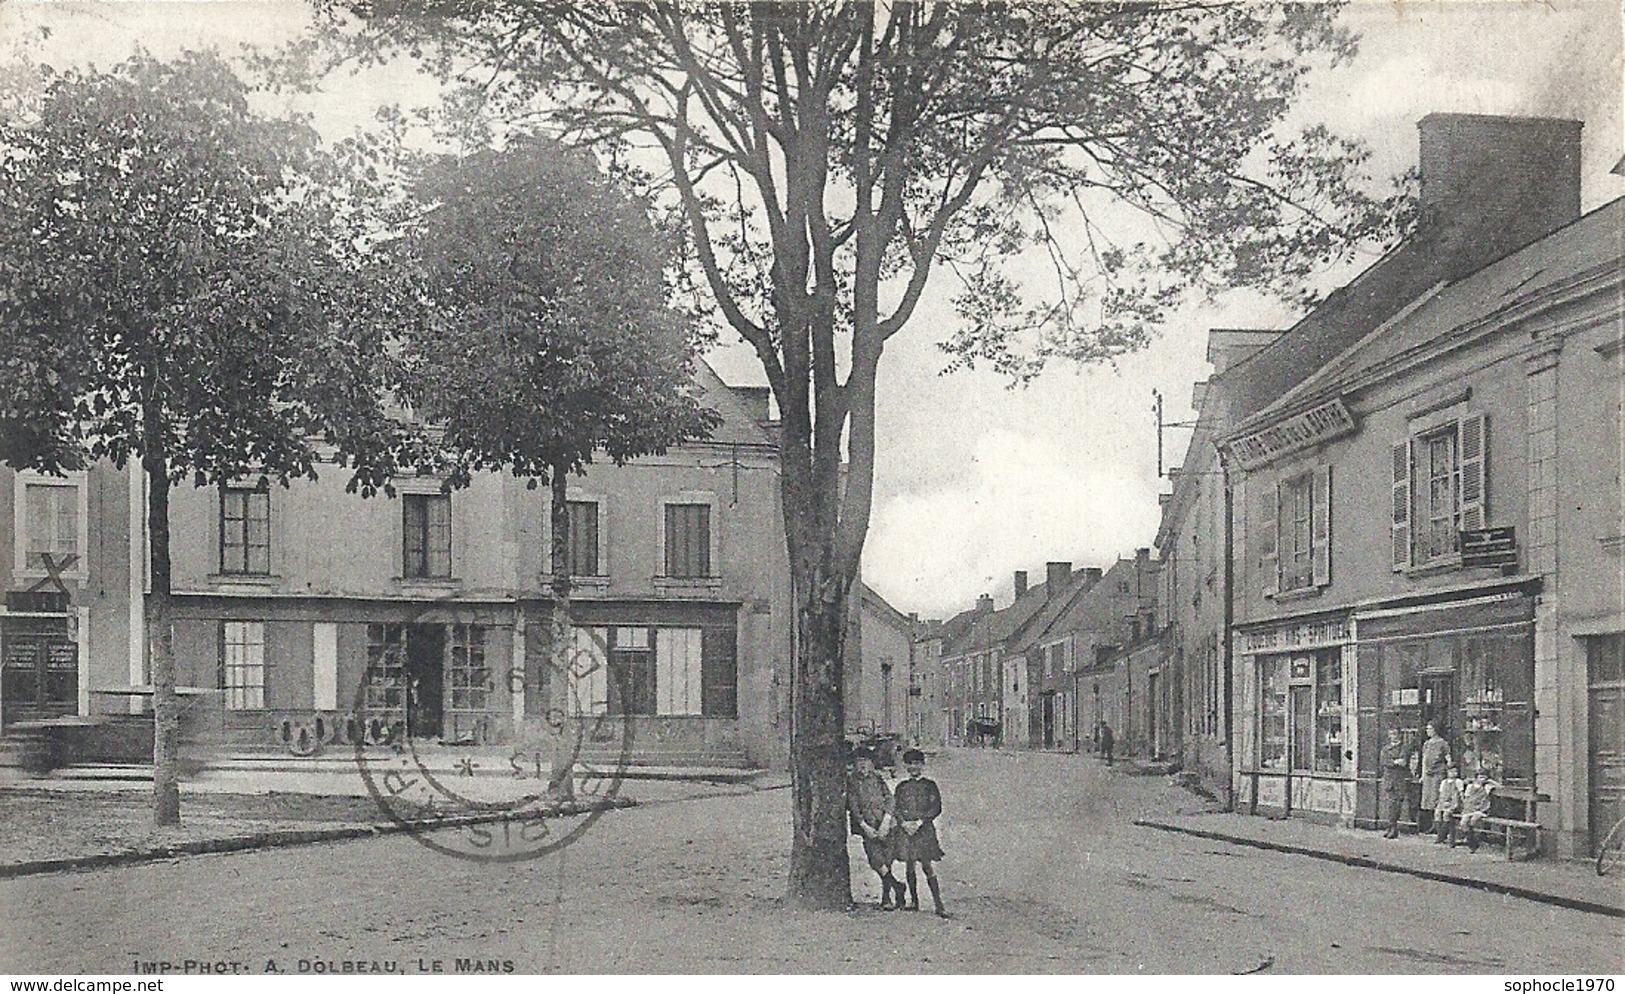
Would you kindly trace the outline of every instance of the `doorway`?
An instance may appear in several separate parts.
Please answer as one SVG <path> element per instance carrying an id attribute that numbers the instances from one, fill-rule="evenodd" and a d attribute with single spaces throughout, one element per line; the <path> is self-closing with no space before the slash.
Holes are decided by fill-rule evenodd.
<path id="1" fill-rule="evenodd" d="M 1589 765 L 1589 795 L 1588 799 L 1590 838 L 1593 851 L 1616 821 L 1625 815 L 1625 633 L 1585 639 L 1588 671 Z"/>
<path id="2" fill-rule="evenodd" d="M 1146 710 L 1150 758 L 1157 759 L 1162 755 L 1162 739 L 1159 709 L 1161 681 L 1159 672 L 1150 672 L 1148 676 Z"/>
<path id="3" fill-rule="evenodd" d="M 408 625 L 406 630 L 405 677 L 407 688 L 407 736 L 415 738 L 439 738 L 443 733 L 443 718 L 445 631 L 442 625 Z"/>
<path id="4" fill-rule="evenodd" d="M 1424 672 L 1418 675 L 1422 702 L 1422 726 L 1418 732 L 1426 739 L 1425 725 L 1431 721 L 1441 736 L 1454 743 L 1458 737 L 1454 718 L 1457 712 L 1456 693 L 1457 678 L 1454 670 L 1439 672 Z M 1453 755 L 1459 754 L 1460 746 L 1456 744 L 1451 751 Z"/>
<path id="5" fill-rule="evenodd" d="M 0 724 L 54 718 L 78 713 L 79 694 L 78 645 L 68 638 L 66 618 L 21 617 L 7 619 L 0 637 L 4 644 L 4 660 L 0 678 Z"/>
<path id="6" fill-rule="evenodd" d="M 1055 692 L 1046 690 L 1041 697 L 1041 739 L 1044 748 L 1053 748 L 1055 744 L 1056 733 L 1055 724 L 1056 712 L 1055 703 Z"/>

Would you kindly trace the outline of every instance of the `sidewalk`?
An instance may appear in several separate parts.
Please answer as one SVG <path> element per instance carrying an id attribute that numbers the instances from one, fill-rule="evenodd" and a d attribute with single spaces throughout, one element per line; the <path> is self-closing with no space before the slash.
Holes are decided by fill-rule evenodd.
<path id="1" fill-rule="evenodd" d="M 211 770 L 182 783 L 182 825 L 158 829 L 151 821 L 151 768 L 110 768 L 99 778 L 75 769 L 70 775 L 29 779 L 5 769 L 0 778 L 0 878 L 171 859 L 184 856 L 343 840 L 395 833 L 428 826 L 447 827 L 505 818 L 503 813 L 450 813 L 444 818 L 399 824 L 378 806 L 357 769 L 304 772 L 235 769 Z M 567 817 L 606 807 L 617 808 L 771 789 L 782 785 L 783 775 L 761 774 L 750 783 L 655 780 L 622 783 L 614 800 L 587 800 L 562 815 Z M 518 803 L 542 787 L 535 779 L 489 776 L 446 778 L 441 783 L 471 804 Z"/>
<path id="2" fill-rule="evenodd" d="M 1311 857 L 1364 868 L 1411 875 L 1613 917 L 1625 917 L 1625 876 L 1597 877 L 1592 864 L 1542 859 L 1508 862 L 1493 841 L 1472 854 L 1464 845 L 1454 849 L 1434 843 L 1431 836 L 1409 834 L 1391 841 L 1378 832 L 1329 826 L 1297 819 L 1276 820 L 1230 812 L 1191 815 L 1136 818 L 1136 825 L 1256 848 Z"/>

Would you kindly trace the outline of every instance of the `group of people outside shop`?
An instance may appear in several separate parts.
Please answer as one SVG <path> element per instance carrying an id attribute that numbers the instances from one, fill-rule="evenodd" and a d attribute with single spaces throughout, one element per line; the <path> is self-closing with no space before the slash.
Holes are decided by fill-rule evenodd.
<path id="1" fill-rule="evenodd" d="M 1425 724 L 1425 737 L 1419 751 L 1408 747 L 1400 729 L 1391 727 L 1379 757 L 1387 827 L 1385 838 L 1397 838 L 1405 809 L 1412 805 L 1411 783 L 1420 777 L 1420 798 L 1414 809 L 1418 832 L 1433 832 L 1436 843 L 1454 846 L 1464 840 L 1472 852 L 1478 850 L 1480 830 L 1488 816 L 1493 792 L 1502 785 L 1492 777 L 1488 758 L 1469 747 L 1464 763 L 1452 758 L 1449 744 L 1436 720 Z M 1471 771 L 1471 780 L 1464 780 L 1461 774 L 1464 766 Z"/>

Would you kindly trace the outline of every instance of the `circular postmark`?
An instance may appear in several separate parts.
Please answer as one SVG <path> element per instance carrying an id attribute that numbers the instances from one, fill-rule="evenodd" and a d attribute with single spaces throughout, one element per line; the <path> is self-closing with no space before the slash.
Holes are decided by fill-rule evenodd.
<path id="1" fill-rule="evenodd" d="M 548 652 L 532 682 L 525 666 L 485 668 L 483 688 L 505 676 L 509 693 L 522 699 L 531 691 L 551 698 L 538 720 L 527 724 L 530 734 L 503 757 L 506 767 L 481 773 L 472 755 L 457 756 L 455 747 L 435 746 L 412 734 L 408 717 L 421 691 L 404 663 L 406 633 L 432 613 L 456 608 L 456 601 L 445 598 L 419 604 L 397 628 L 389 629 L 375 660 L 372 649 L 353 698 L 353 756 L 369 795 L 386 817 L 428 848 L 448 856 L 483 862 L 515 862 L 540 857 L 569 845 L 588 831 L 603 813 L 616 805 L 633 742 L 633 722 L 608 713 L 607 702 L 583 694 L 583 688 L 605 688 L 618 677 L 609 666 L 607 646 L 597 630 L 549 620 Z M 614 750 L 609 763 L 584 761 L 582 752 L 590 745 L 600 758 L 606 746 Z M 522 737 L 516 720 L 514 743 Z M 459 678 L 467 681 L 468 668 L 462 668 Z"/>

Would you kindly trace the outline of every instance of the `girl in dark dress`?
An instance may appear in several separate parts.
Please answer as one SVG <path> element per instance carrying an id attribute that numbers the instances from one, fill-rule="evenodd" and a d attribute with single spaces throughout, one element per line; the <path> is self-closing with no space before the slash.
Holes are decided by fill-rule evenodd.
<path id="1" fill-rule="evenodd" d="M 896 836 L 897 843 L 896 858 L 905 862 L 911 910 L 919 910 L 915 864 L 921 864 L 933 899 L 937 916 L 947 917 L 933 863 L 944 857 L 934 825 L 934 819 L 942 813 L 941 795 L 936 783 L 923 776 L 924 754 L 918 749 L 905 750 L 902 758 L 908 777 L 897 785 L 894 800 L 896 817 L 901 829 Z"/>

